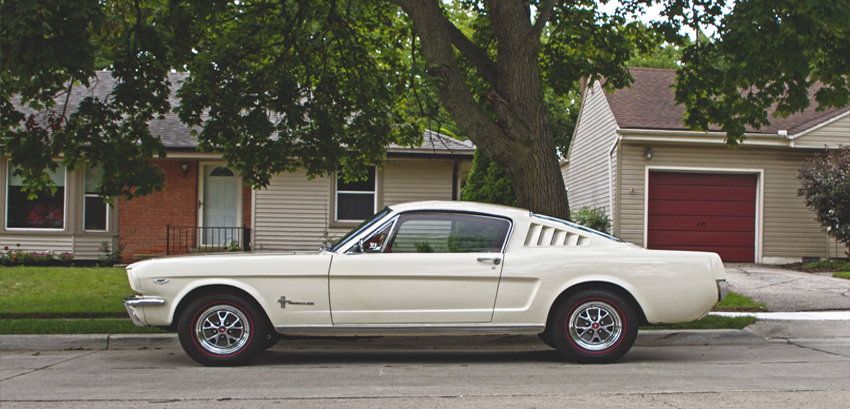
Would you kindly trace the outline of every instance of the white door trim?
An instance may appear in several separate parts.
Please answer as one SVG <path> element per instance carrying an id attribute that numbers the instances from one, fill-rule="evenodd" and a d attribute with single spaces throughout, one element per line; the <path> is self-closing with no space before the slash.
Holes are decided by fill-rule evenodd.
<path id="1" fill-rule="evenodd" d="M 683 167 L 659 166 L 645 166 L 644 182 L 643 229 L 643 247 L 647 249 L 648 243 L 648 208 L 649 186 L 649 171 L 685 172 L 690 173 L 714 173 L 737 174 L 757 174 L 755 222 L 756 227 L 754 248 L 755 248 L 754 259 L 756 263 L 761 263 L 763 258 L 763 219 L 764 177 L 764 169 L 719 168 Z"/>
<path id="2" fill-rule="evenodd" d="M 198 190 L 196 207 L 197 205 L 197 227 L 204 227 L 203 223 L 204 217 L 204 206 L 202 205 L 204 198 L 204 187 L 206 176 L 203 168 L 208 165 L 215 166 L 222 166 L 227 164 L 223 161 L 198 161 Z M 236 193 L 237 197 L 237 226 L 234 227 L 242 227 L 243 220 L 242 217 L 242 203 L 243 197 L 242 190 L 242 180 L 237 170 L 231 169 L 234 173 L 237 179 Z"/>

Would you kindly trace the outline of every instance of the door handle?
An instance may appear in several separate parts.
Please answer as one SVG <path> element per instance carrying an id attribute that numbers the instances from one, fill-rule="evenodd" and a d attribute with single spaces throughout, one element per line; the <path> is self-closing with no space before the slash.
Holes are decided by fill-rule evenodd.
<path id="1" fill-rule="evenodd" d="M 491 261 L 495 264 L 493 265 L 499 265 L 501 261 L 501 258 L 499 257 L 479 257 L 478 256 L 477 261 L 481 262 L 484 261 Z"/>

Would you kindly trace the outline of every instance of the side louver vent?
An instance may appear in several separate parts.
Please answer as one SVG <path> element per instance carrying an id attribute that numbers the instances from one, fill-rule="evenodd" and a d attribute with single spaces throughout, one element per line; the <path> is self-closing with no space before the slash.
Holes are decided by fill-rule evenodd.
<path id="1" fill-rule="evenodd" d="M 532 223 L 529 229 L 526 240 L 524 245 L 534 247 L 559 246 L 589 246 L 591 241 L 589 237 L 543 225 Z"/>

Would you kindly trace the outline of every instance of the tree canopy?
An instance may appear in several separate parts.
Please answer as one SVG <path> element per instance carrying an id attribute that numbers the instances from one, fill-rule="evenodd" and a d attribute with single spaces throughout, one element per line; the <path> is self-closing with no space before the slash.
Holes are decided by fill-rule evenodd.
<path id="1" fill-rule="evenodd" d="M 646 51 L 662 40 L 682 48 L 682 62 L 677 75 L 677 100 L 687 106 L 687 125 L 700 131 L 717 122 L 727 131 L 730 145 L 742 139 L 745 126 L 760 127 L 769 121 L 765 110 L 775 103 L 781 116 L 807 108 L 806 90 L 817 81 L 823 84 L 816 96 L 821 107 L 844 106 L 850 98 L 847 76 L 850 70 L 850 0 L 815 2 L 804 0 L 740 0 L 724 11 L 722 0 L 665 0 L 664 20 L 651 24 L 651 31 L 625 17 L 661 0 L 626 0 L 616 14 L 600 13 L 594 0 L 456 0 L 74 0 L 3 0 L 0 4 L 0 82 L 2 148 L 34 191 L 52 184 L 44 169 L 58 167 L 55 158 L 63 158 L 62 166 L 79 167 L 86 160 L 104 168 L 105 176 L 99 188 L 104 196 L 143 195 L 162 187 L 163 178 L 147 159 L 166 154 L 162 141 L 148 129 L 149 122 L 173 110 L 196 131 L 201 149 L 215 149 L 255 187 L 264 187 L 274 173 L 302 168 L 314 177 L 344 168 L 348 178 L 364 174 L 368 164 L 382 164 L 387 143 L 415 144 L 434 115 L 418 116 L 410 112 L 444 112 L 462 133 L 503 169 L 513 185 L 520 207 L 569 219 L 569 208 L 558 165 L 556 130 L 549 113 L 555 99 L 565 97 L 579 79 L 604 79 L 609 90 L 629 85 L 627 63 L 635 49 Z M 105 97 L 90 96 L 78 108 L 57 104 L 75 87 L 87 85 L 102 66 L 108 66 L 118 85 Z M 715 28 L 718 37 L 688 45 L 680 34 L 682 28 Z M 188 72 L 176 106 L 170 105 L 170 71 Z M 422 95 L 437 96 L 429 109 L 410 108 L 421 105 Z"/>

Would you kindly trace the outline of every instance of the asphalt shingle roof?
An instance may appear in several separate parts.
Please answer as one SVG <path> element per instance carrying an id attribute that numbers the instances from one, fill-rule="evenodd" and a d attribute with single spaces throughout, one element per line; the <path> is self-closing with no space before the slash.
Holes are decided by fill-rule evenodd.
<path id="1" fill-rule="evenodd" d="M 393 144 L 388 147 L 388 152 L 399 152 L 425 154 L 450 154 L 471 155 L 476 147 L 469 141 L 461 141 L 427 129 L 424 133 L 424 141 L 420 146 L 410 147 L 404 147 Z M 194 149 L 198 146 L 197 138 L 191 136 L 189 127 L 181 122 L 176 114 L 170 112 L 161 120 L 154 120 L 149 125 L 149 129 L 154 136 L 160 136 L 167 149 Z M 68 107 L 67 114 L 73 113 L 84 98 L 91 96 L 104 100 L 114 87 L 115 81 L 110 72 L 101 71 L 96 73 L 96 78 L 92 79 L 89 87 L 75 86 L 67 100 Z M 171 73 L 167 76 L 174 90 L 178 89 L 183 80 L 188 76 L 184 73 Z M 65 106 L 66 101 L 64 97 L 57 99 L 54 111 L 61 111 Z M 172 107 L 177 106 L 180 102 L 173 91 L 168 99 Z M 32 110 L 23 106 L 20 110 L 26 114 L 36 113 Z"/>
<path id="2" fill-rule="evenodd" d="M 675 69 L 630 68 L 630 71 L 635 80 L 630 89 L 626 88 L 605 95 L 620 129 L 688 130 L 683 124 L 685 108 L 681 105 L 676 105 L 673 86 L 675 81 Z M 830 108 L 820 112 L 815 109 L 819 106 L 814 99 L 815 92 L 822 87 L 820 83 L 809 89 L 810 106 L 805 111 L 791 115 L 786 118 L 773 117 L 774 108 L 768 109 L 770 125 L 756 131 L 748 127 L 747 132 L 770 134 L 775 134 L 781 130 L 786 130 L 791 135 L 801 132 L 849 110 L 850 106 L 839 109 Z M 719 131 L 720 127 L 712 124 L 710 130 Z"/>

